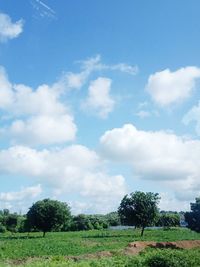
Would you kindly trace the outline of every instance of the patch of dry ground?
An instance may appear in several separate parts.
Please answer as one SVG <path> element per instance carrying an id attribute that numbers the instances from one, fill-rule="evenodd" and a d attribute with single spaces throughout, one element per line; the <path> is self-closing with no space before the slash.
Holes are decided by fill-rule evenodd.
<path id="1" fill-rule="evenodd" d="M 162 248 L 181 249 L 190 249 L 200 247 L 200 240 L 182 240 L 184 241 L 166 242 L 157 242 L 143 241 L 131 242 L 124 250 L 124 254 L 129 255 L 136 255 L 147 247 L 156 248 Z"/>

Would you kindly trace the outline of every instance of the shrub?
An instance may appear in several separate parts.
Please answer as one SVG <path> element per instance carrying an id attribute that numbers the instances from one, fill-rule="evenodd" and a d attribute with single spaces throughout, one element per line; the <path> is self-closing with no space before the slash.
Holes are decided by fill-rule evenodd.
<path id="1" fill-rule="evenodd" d="M 161 250 L 159 251 L 153 252 L 152 254 L 148 255 L 145 262 L 146 266 L 151 267 L 192 267 L 190 260 L 180 251 L 174 250 L 176 251 L 166 250 Z"/>
<path id="2" fill-rule="evenodd" d="M 1 222 L 0 224 L 0 233 L 5 233 L 6 231 L 6 227 L 4 225 L 3 226 Z"/>

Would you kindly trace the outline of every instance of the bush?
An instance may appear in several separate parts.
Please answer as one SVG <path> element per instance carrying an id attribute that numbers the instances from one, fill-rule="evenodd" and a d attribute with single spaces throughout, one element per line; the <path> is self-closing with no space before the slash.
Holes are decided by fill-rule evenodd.
<path id="1" fill-rule="evenodd" d="M 166 228 L 175 227 L 180 226 L 180 218 L 179 214 L 170 214 L 164 213 L 166 214 L 159 214 L 159 216 L 157 218 L 155 225 L 158 226 Z"/>
<path id="2" fill-rule="evenodd" d="M 162 251 L 158 251 L 151 253 L 153 254 L 148 255 L 145 262 L 146 266 L 151 267 L 192 267 L 191 263 L 188 257 L 187 257 L 180 251 L 174 250 L 176 251 L 168 250 L 160 250 Z"/>
<path id="3" fill-rule="evenodd" d="M 0 233 L 5 233 L 6 231 L 6 227 L 0 223 Z"/>

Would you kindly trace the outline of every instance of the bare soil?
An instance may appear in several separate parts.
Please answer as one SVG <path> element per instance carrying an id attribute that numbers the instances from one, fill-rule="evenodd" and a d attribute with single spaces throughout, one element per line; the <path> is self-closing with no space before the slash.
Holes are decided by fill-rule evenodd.
<path id="1" fill-rule="evenodd" d="M 138 241 L 129 243 L 127 247 L 124 249 L 120 251 L 122 255 L 136 255 L 138 254 L 146 248 L 148 247 L 155 248 L 159 248 L 166 249 L 164 248 L 177 249 L 190 249 L 200 247 L 200 240 L 183 240 L 185 241 L 165 242 L 160 242 L 142 241 Z M 82 259 L 93 259 L 107 257 L 111 257 L 115 254 L 111 251 L 103 251 L 99 252 L 90 254 L 86 254 L 79 256 L 67 257 L 76 261 Z"/>

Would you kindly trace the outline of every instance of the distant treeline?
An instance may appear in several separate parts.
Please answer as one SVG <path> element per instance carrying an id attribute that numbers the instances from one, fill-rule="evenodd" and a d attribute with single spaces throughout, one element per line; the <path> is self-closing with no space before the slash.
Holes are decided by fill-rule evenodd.
<path id="1" fill-rule="evenodd" d="M 112 226 L 116 226 L 123 225 L 117 212 L 112 212 L 105 215 L 90 215 L 82 214 L 75 216 L 70 215 L 70 219 L 69 217 L 64 221 L 62 225 L 54 228 L 54 231 L 72 231 L 91 230 L 95 229 L 100 230 L 106 229 Z M 12 213 L 7 209 L 3 209 L 5 210 L 0 210 L 0 232 L 3 233 L 9 231 L 12 233 L 22 232 L 37 231 L 37 229 L 30 229 L 27 219 L 27 215 L 20 215 L 16 213 Z M 169 212 L 165 211 L 161 211 L 158 215 L 153 226 L 157 226 L 167 228 L 173 227 L 180 226 L 180 220 L 183 216 L 183 212 L 179 213 L 171 211 Z"/>

